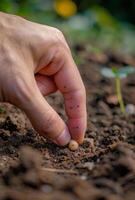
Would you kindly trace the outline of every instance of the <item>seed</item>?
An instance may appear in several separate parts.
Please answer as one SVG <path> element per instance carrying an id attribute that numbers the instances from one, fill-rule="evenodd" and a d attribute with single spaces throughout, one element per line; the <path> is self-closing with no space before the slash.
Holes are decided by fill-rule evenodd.
<path id="1" fill-rule="evenodd" d="M 79 146 L 77 142 L 75 140 L 71 140 L 69 143 L 69 144 L 68 148 L 72 151 L 76 151 L 77 150 Z"/>

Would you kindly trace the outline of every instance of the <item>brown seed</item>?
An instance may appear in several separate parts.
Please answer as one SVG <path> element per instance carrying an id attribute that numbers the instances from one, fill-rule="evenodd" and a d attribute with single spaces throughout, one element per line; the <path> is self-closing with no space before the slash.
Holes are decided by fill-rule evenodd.
<path id="1" fill-rule="evenodd" d="M 78 149 L 79 145 L 75 140 L 71 140 L 69 143 L 69 144 L 68 148 L 72 151 L 76 151 Z"/>

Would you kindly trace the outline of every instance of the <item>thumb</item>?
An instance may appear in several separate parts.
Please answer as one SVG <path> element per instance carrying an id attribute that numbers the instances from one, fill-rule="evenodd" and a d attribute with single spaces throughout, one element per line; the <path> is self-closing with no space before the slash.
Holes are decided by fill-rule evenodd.
<path id="1" fill-rule="evenodd" d="M 67 127 L 63 120 L 60 117 L 56 112 L 48 103 L 44 98 L 41 93 L 38 87 L 34 78 L 33 77 L 34 80 L 29 84 L 25 84 L 25 89 L 21 90 L 22 93 L 26 93 L 19 95 L 24 98 L 21 98 L 19 104 L 20 106 L 24 111 L 30 120 L 33 126 L 38 133 L 43 136 L 52 140 L 59 145 L 63 146 L 69 143 L 70 139 L 71 138 Z"/>

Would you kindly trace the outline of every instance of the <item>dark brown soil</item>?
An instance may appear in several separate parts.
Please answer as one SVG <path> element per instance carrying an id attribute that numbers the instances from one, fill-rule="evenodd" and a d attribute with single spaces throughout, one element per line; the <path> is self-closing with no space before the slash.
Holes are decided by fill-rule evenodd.
<path id="1" fill-rule="evenodd" d="M 117 56 L 109 54 L 91 55 L 83 48 L 76 47 L 77 54 L 83 61 L 79 68 L 87 89 L 88 126 L 84 143 L 80 147 L 77 151 L 72 152 L 67 148 L 61 148 L 47 141 L 38 135 L 32 128 L 28 120 L 20 110 L 8 104 L 0 104 L 4 111 L 0 113 L 0 200 L 70 200 L 135 200 L 135 114 L 129 115 L 125 115 L 121 114 L 115 94 L 114 81 L 102 77 L 99 70 L 106 64 L 109 66 L 116 63 L 119 67 L 128 64 L 135 64 L 133 58 Z M 122 80 L 122 86 L 125 104 L 135 104 L 135 75 L 131 75 L 126 79 Z M 59 94 L 54 94 L 47 98 L 51 105 L 57 110 L 60 115 L 64 118 L 63 99 Z"/>

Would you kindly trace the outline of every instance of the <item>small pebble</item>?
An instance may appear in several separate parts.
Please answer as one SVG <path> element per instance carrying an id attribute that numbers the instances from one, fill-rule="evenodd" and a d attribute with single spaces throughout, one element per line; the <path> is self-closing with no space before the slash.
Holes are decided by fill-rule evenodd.
<path id="1" fill-rule="evenodd" d="M 126 113 L 128 113 L 130 115 L 135 114 L 135 106 L 132 104 L 127 104 L 126 107 Z"/>
<path id="2" fill-rule="evenodd" d="M 117 105 L 118 103 L 118 97 L 115 95 L 109 95 L 106 99 L 107 103 L 110 104 Z"/>
<path id="3" fill-rule="evenodd" d="M 79 177 L 82 179 L 80 180 L 87 180 L 87 176 L 83 175 Z"/>
<path id="4" fill-rule="evenodd" d="M 69 144 L 68 148 L 72 151 L 76 151 L 78 149 L 79 145 L 75 140 L 71 140 L 69 143 Z"/>
<path id="5" fill-rule="evenodd" d="M 86 168 L 90 171 L 94 168 L 95 164 L 94 166 L 94 162 L 87 162 L 85 163 L 84 163 L 83 167 Z"/>
<path id="6" fill-rule="evenodd" d="M 51 185 L 46 185 L 48 184 L 44 185 L 40 188 L 42 192 L 47 193 L 49 193 L 53 191 L 53 189 Z"/>

